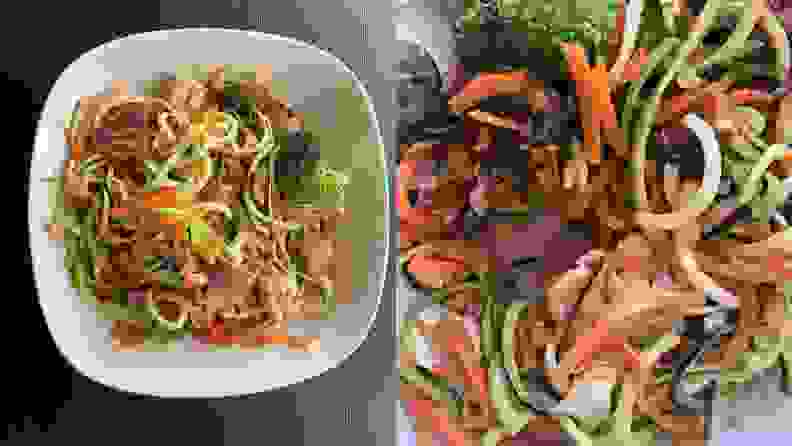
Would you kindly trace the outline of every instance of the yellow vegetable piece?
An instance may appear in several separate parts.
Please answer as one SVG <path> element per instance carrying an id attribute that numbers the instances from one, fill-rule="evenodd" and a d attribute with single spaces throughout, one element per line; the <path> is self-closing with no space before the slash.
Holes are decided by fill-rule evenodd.
<path id="1" fill-rule="evenodd" d="M 210 111 L 205 114 L 204 118 L 204 122 L 208 127 L 213 128 L 224 127 L 225 117 L 223 112 L 215 111 Z"/>
<path id="2" fill-rule="evenodd" d="M 224 240 L 217 238 L 211 238 L 200 243 L 193 242 L 193 248 L 194 252 L 206 258 L 222 256 L 224 249 Z"/>
<path id="3" fill-rule="evenodd" d="M 192 176 L 197 178 L 201 178 L 209 175 L 210 165 L 210 158 L 205 158 L 207 159 L 197 160 L 193 161 L 191 168 L 192 172 Z"/>
<path id="4" fill-rule="evenodd" d="M 192 124 L 189 131 L 190 137 L 193 143 L 197 145 L 204 145 L 208 140 L 208 135 L 206 127 L 204 124 Z"/>

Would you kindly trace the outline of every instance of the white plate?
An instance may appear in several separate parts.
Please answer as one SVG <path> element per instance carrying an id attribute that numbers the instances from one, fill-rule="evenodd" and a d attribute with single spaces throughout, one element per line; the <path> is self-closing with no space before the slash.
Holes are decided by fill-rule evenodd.
<path id="1" fill-rule="evenodd" d="M 379 306 L 388 258 L 387 226 L 389 205 L 382 138 L 370 98 L 354 73 L 334 56 L 311 45 L 285 37 L 249 31 L 218 29 L 179 29 L 138 34 L 118 39 L 88 51 L 66 68 L 55 83 L 47 99 L 39 122 L 31 168 L 29 215 L 32 256 L 40 304 L 52 336 L 63 356 L 80 372 L 98 382 L 123 391 L 167 397 L 220 397 L 265 391 L 304 381 L 339 365 L 360 346 L 368 334 Z M 255 352 L 228 351 L 220 352 L 192 351 L 189 338 L 174 352 L 113 353 L 109 339 L 110 321 L 97 319 L 94 306 L 81 303 L 77 293 L 69 284 L 65 270 L 62 244 L 50 241 L 43 229 L 49 212 L 47 186 L 41 179 L 59 173 L 67 152 L 63 134 L 64 119 L 81 96 L 94 95 L 109 88 L 113 80 L 128 80 L 134 94 L 141 94 L 145 82 L 186 64 L 260 64 L 271 64 L 276 93 L 285 94 L 293 108 L 306 114 L 306 127 L 318 135 L 331 166 L 348 172 L 351 182 L 346 208 L 353 218 L 346 231 L 352 243 L 355 292 L 351 304 L 339 306 L 335 320 L 289 324 L 293 334 L 321 334 L 321 352 L 312 354 L 278 350 Z"/>

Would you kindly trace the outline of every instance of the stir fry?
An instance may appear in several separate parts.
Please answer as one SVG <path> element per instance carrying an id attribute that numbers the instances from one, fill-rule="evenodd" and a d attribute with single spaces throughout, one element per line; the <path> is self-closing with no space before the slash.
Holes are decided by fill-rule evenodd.
<path id="1" fill-rule="evenodd" d="M 335 310 L 335 229 L 344 219 L 343 198 L 347 177 L 324 164 L 316 137 L 303 127 L 302 116 L 272 94 L 267 66 L 258 67 L 254 78 L 245 78 L 218 66 L 210 68 L 205 78 L 182 79 L 170 78 L 154 82 L 146 96 L 130 95 L 126 82 L 114 82 L 111 93 L 81 98 L 65 134 L 70 153 L 62 175 L 50 179 L 52 188 L 52 220 L 48 227 L 52 237 L 65 243 L 65 263 L 73 284 L 85 301 L 95 301 L 101 315 L 113 320 L 112 341 L 116 350 L 140 350 L 165 345 L 189 335 L 202 345 L 252 348 L 280 344 L 296 349 L 316 351 L 319 339 L 288 336 L 288 320 L 330 318 Z"/>
<path id="2" fill-rule="evenodd" d="M 433 304 L 402 327 L 400 362 L 403 404 L 414 419 L 418 445 L 440 438 L 452 445 L 516 445 L 569 434 L 581 445 L 648 444 L 666 434 L 677 444 L 705 444 L 712 399 L 730 396 L 760 370 L 780 366 L 786 372 L 788 393 L 792 363 L 792 234 L 789 228 L 792 205 L 792 154 L 785 128 L 792 117 L 792 99 L 784 84 L 791 63 L 788 38 L 766 0 L 687 2 L 628 1 L 609 1 L 613 26 L 585 33 L 536 21 L 490 2 L 481 2 L 465 15 L 457 41 L 460 63 L 447 75 L 443 110 L 401 121 L 397 200 L 400 222 L 400 271 L 410 287 Z"/>

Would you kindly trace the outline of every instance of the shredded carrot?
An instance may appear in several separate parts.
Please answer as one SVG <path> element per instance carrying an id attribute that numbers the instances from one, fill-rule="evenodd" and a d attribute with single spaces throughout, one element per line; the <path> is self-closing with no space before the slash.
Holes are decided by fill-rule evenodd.
<path id="1" fill-rule="evenodd" d="M 581 122 L 584 134 L 584 144 L 589 149 L 591 162 L 598 163 L 601 158 L 601 150 L 599 137 L 599 125 L 601 121 L 596 119 L 596 109 L 601 107 L 596 106 L 597 99 L 594 95 L 594 86 L 592 83 L 593 76 L 589 73 L 589 68 L 585 61 L 585 51 L 581 46 L 572 44 L 562 44 L 562 48 L 564 49 L 567 56 L 569 75 L 572 80 L 576 82 L 581 111 Z"/>
<path id="2" fill-rule="evenodd" d="M 76 161 L 80 161 L 82 157 L 82 152 L 83 154 L 82 148 L 79 142 L 74 142 L 71 146 L 71 159 Z"/>
<path id="3" fill-rule="evenodd" d="M 586 72 L 586 81 L 590 87 L 589 90 L 591 95 L 592 111 L 591 109 L 592 116 L 591 131 L 599 133 L 601 129 L 601 125 L 604 121 L 604 116 L 607 106 L 604 100 L 604 96 L 608 91 L 603 92 L 603 87 L 601 79 L 600 70 L 601 65 L 597 65 Z M 593 139 L 591 143 L 591 153 L 590 155 L 592 163 L 598 164 L 601 160 L 601 146 L 597 140 Z"/>
<path id="4" fill-rule="evenodd" d="M 596 84 L 596 89 L 600 98 L 599 105 L 602 108 L 597 110 L 598 114 L 601 118 L 602 127 L 610 129 L 617 127 L 616 111 L 610 95 L 610 90 L 609 73 L 604 63 L 596 66 L 593 72 L 594 81 Z"/>

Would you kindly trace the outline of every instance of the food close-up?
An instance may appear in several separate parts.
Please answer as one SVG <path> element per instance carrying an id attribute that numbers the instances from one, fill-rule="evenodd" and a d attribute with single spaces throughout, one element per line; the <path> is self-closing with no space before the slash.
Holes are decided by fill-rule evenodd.
<path id="1" fill-rule="evenodd" d="M 399 276 L 421 308 L 408 314 L 399 328 L 400 403 L 412 424 L 414 445 L 510 445 L 555 444 L 567 437 L 579 445 L 654 445 L 663 437 L 675 445 L 708 445 L 714 400 L 735 398 L 736 387 L 752 381 L 762 370 L 781 368 L 785 394 L 792 395 L 792 132 L 792 98 L 787 81 L 792 56 L 779 2 L 767 0 L 598 0 L 586 4 L 465 0 L 465 12 L 455 26 L 455 63 L 441 69 L 416 42 L 400 73 L 397 171 L 393 190 L 399 221 Z"/>

